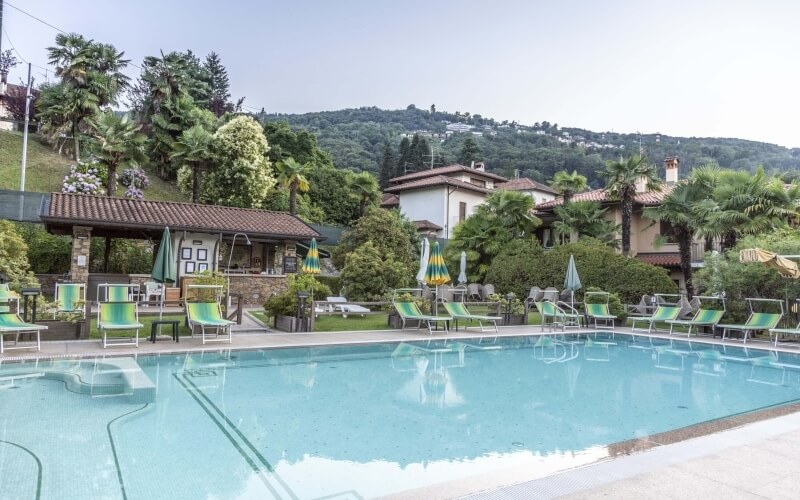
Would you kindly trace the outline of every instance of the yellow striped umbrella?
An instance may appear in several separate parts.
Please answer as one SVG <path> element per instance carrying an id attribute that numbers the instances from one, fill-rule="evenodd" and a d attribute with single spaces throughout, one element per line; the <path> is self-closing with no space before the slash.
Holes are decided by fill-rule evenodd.
<path id="1" fill-rule="evenodd" d="M 425 273 L 424 280 L 428 285 L 433 285 L 438 286 L 450 282 L 451 280 L 439 247 L 439 243 L 437 240 L 431 248 L 427 269 Z"/>
<path id="2" fill-rule="evenodd" d="M 320 267 L 319 254 L 316 239 L 312 238 L 311 244 L 310 244 L 308 252 L 303 262 L 302 271 L 307 274 L 320 274 Z"/>

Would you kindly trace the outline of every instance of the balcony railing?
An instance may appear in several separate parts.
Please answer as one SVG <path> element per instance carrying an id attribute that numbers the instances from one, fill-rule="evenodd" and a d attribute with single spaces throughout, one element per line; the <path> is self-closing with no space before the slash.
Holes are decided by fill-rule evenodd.
<path id="1" fill-rule="evenodd" d="M 693 242 L 691 249 L 691 258 L 692 264 L 699 267 L 703 265 L 706 248 L 705 242 Z M 721 247 L 720 242 L 714 241 L 708 251 L 717 250 L 715 251 L 721 252 Z"/>

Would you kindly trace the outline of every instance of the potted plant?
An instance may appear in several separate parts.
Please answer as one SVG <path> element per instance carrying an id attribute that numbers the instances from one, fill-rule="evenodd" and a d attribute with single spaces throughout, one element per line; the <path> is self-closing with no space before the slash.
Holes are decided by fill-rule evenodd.
<path id="1" fill-rule="evenodd" d="M 489 296 L 489 300 L 497 304 L 496 308 L 493 314 L 503 317 L 503 325 L 522 325 L 526 323 L 525 318 L 525 309 L 521 300 L 513 293 L 503 295 L 495 293 Z"/>

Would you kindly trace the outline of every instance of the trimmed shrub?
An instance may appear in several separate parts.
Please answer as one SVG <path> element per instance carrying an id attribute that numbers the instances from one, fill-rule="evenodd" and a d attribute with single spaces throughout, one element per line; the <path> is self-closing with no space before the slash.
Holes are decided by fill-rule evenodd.
<path id="1" fill-rule="evenodd" d="M 584 290 L 594 287 L 616 294 L 623 303 L 637 303 L 643 294 L 662 293 L 677 293 L 677 286 L 670 278 L 666 270 L 618 254 L 599 241 L 588 239 L 557 246 L 551 250 L 546 251 L 540 247 L 521 241 L 512 242 L 493 260 L 486 277 L 486 282 L 494 284 L 499 294 L 512 292 L 524 298 L 531 286 L 562 288 L 570 255 L 574 256 L 577 268 Z"/>

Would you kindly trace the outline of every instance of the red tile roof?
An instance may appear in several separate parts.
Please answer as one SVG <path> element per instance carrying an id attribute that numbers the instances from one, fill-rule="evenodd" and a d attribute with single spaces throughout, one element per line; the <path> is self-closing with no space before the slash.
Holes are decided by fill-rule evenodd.
<path id="1" fill-rule="evenodd" d="M 526 177 L 513 179 L 505 183 L 497 185 L 497 189 L 501 189 L 517 191 L 522 191 L 535 190 L 542 191 L 553 194 L 558 194 L 557 191 L 541 183 Z"/>
<path id="2" fill-rule="evenodd" d="M 414 223 L 418 229 L 429 229 L 440 230 L 444 228 L 428 220 L 415 220 Z"/>
<path id="3" fill-rule="evenodd" d="M 661 204 L 666 196 L 671 192 L 674 186 L 669 184 L 663 186 L 660 192 L 649 191 L 641 193 L 637 193 L 634 197 L 634 203 L 645 206 L 655 206 Z M 607 202 L 611 202 L 616 201 L 609 199 L 606 189 L 598 189 L 576 194 L 570 200 L 572 201 L 597 201 L 602 203 Z M 563 198 L 558 198 L 551 201 L 536 205 L 536 210 L 547 209 L 559 206 L 563 203 Z"/>
<path id="4" fill-rule="evenodd" d="M 387 193 L 383 193 L 382 200 L 380 204 L 381 207 L 394 207 L 399 205 L 399 197 L 397 194 Z"/>
<path id="5" fill-rule="evenodd" d="M 390 193 L 398 193 L 407 190 L 448 185 L 481 193 L 489 193 L 489 190 L 454 178 L 439 175 L 432 177 L 428 177 L 386 188 L 384 191 Z"/>
<path id="6" fill-rule="evenodd" d="M 680 253 L 641 253 L 636 255 L 636 258 L 641 261 L 652 265 L 664 267 L 680 267 Z"/>
<path id="7" fill-rule="evenodd" d="M 412 173 L 402 176 L 390 179 L 391 184 L 397 184 L 424 178 L 460 172 L 467 172 L 505 183 L 508 179 L 499 175 L 458 164 L 448 166 L 436 168 Z"/>
<path id="8" fill-rule="evenodd" d="M 91 227 L 145 231 L 161 230 L 168 225 L 172 231 L 179 230 L 230 234 L 240 232 L 251 236 L 306 240 L 312 238 L 323 239 L 322 235 L 296 217 L 284 212 L 162 201 L 150 201 L 74 194 L 52 193 L 49 205 L 40 217 L 48 227 L 59 226 L 83 225 Z"/>

